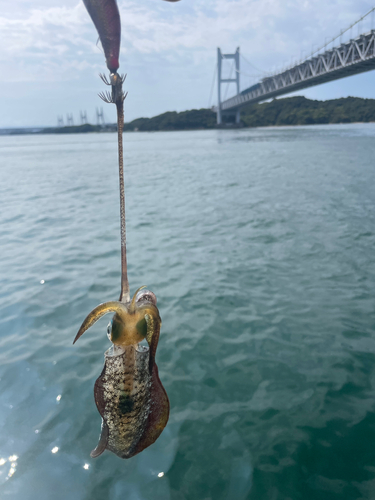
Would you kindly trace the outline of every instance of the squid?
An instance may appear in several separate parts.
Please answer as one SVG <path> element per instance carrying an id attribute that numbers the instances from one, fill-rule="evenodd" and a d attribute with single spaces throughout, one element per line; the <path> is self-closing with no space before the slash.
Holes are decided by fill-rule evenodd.
<path id="1" fill-rule="evenodd" d="M 107 449 L 123 459 L 131 458 L 155 442 L 158 438 L 168 422 L 170 407 L 168 396 L 160 380 L 155 359 L 160 333 L 161 321 L 155 294 L 143 286 L 138 289 L 131 299 L 127 271 L 125 203 L 123 151 L 124 101 L 127 95 L 123 91 L 125 75 L 118 75 L 121 32 L 120 16 L 116 0 L 82 0 L 98 32 L 104 52 L 107 67 L 110 73 L 108 78 L 101 74 L 101 78 L 105 84 L 111 87 L 111 92 L 100 92 L 99 97 L 106 102 L 116 104 L 117 113 L 121 238 L 121 293 L 118 301 L 112 301 L 100 304 L 90 312 L 83 322 L 74 340 L 73 344 L 93 325 L 107 313 L 115 313 L 106 333 L 113 344 L 105 353 L 104 369 L 94 385 L 94 397 L 97 408 L 102 418 L 101 434 L 98 445 L 91 453 L 91 457 L 95 458 L 99 456 Z M 165 0 L 172 3 L 180 0 Z"/>

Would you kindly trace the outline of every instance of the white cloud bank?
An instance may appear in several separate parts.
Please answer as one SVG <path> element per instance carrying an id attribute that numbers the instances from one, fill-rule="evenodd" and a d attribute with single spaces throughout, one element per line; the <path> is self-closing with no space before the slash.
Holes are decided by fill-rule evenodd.
<path id="1" fill-rule="evenodd" d="M 168 109 L 183 109 L 194 106 L 206 106 L 218 46 L 228 53 L 240 45 L 243 54 L 256 66 L 268 71 L 287 62 L 303 53 L 310 53 L 312 44 L 324 43 L 325 37 L 332 36 L 371 8 L 372 4 L 366 0 L 258 0 L 186 0 L 173 4 L 156 0 L 121 0 L 119 4 L 122 22 L 121 70 L 129 72 L 130 84 L 145 94 L 134 93 L 134 110 L 130 107 L 130 115 L 150 114 Z M 29 84 L 37 107 L 38 83 L 40 83 L 40 99 L 48 93 L 53 103 L 53 89 L 58 85 L 61 103 L 66 88 L 66 99 L 72 99 L 71 88 L 75 83 L 79 88 L 95 85 L 95 74 L 105 69 L 104 57 L 96 46 L 97 34 L 81 1 L 63 0 L 53 6 L 45 0 L 12 0 L 1 13 L 0 20 L 0 90 L 16 94 L 21 103 L 19 85 Z M 1 126 L 10 121 L 3 113 Z M 252 73 L 251 66 L 243 70 Z M 149 95 L 160 96 L 149 100 Z M 45 115 L 44 124 L 49 121 Z"/>

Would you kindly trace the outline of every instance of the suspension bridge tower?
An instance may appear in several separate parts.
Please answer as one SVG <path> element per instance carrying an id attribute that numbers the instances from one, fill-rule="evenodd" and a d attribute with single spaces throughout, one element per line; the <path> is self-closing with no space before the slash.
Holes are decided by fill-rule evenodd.
<path id="1" fill-rule="evenodd" d="M 98 125 L 102 124 L 103 126 L 105 125 L 105 121 L 104 117 L 103 110 L 102 108 L 96 108 L 97 125 Z"/>
<path id="2" fill-rule="evenodd" d="M 88 123 L 87 119 L 87 115 L 86 111 L 80 111 L 81 126 L 82 125 L 86 124 Z"/>
<path id="3" fill-rule="evenodd" d="M 222 124 L 222 117 L 223 113 L 221 107 L 221 83 L 236 83 L 237 91 L 237 96 L 240 92 L 240 50 L 239 46 L 234 54 L 223 54 L 220 48 L 217 49 L 217 53 L 218 59 L 217 63 L 218 79 L 218 93 L 217 116 L 217 124 L 220 125 Z M 235 78 L 222 78 L 222 64 L 224 59 L 234 59 L 235 65 Z M 235 113 L 235 123 L 238 124 L 240 123 L 240 112 L 238 109 Z"/>

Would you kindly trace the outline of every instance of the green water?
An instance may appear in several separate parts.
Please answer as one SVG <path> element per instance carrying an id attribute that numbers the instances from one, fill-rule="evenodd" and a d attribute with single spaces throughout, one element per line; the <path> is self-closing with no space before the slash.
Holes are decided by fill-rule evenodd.
<path id="1" fill-rule="evenodd" d="M 100 302 L 118 299 L 120 288 L 119 219 L 115 134 L 0 137 L 0 497 L 24 500 L 200 500 L 375 499 L 375 295 L 375 124 L 125 135 L 126 191 L 129 276 L 131 291 L 145 284 L 156 293 L 163 324 L 157 356 L 160 376 L 171 400 L 171 421 L 156 444 L 126 462 L 108 452 L 94 460 L 88 455 L 98 442 L 101 420 L 94 403 L 93 386 L 102 369 L 104 351 L 110 346 L 105 332 L 109 317 L 102 319 L 73 346 L 72 342 L 83 319 Z"/>

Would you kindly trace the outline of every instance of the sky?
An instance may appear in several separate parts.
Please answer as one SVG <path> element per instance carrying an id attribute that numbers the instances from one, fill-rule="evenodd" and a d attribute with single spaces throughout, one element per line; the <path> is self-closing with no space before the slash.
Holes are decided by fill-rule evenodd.
<path id="1" fill-rule="evenodd" d="M 140 117 L 150 117 L 164 112 L 206 107 L 216 103 L 216 87 L 212 86 L 216 64 L 217 46 L 225 53 L 233 53 L 239 46 L 241 54 L 241 89 L 246 88 L 268 72 L 284 66 L 306 55 L 371 9 L 375 4 L 368 0 L 256 0 L 183 0 L 173 3 L 156 0 L 118 0 L 122 24 L 122 36 L 120 60 L 120 71 L 128 74 L 124 88 L 129 92 L 125 106 L 125 122 Z M 97 75 L 106 70 L 103 52 L 97 42 L 98 36 L 81 0 L 13 0 L 2 4 L 0 19 L 0 127 L 56 126 L 58 115 L 73 114 L 75 124 L 79 124 L 81 111 L 86 111 L 89 122 L 96 123 L 96 108 L 102 107 L 107 122 L 115 122 L 115 106 L 102 103 L 96 94 L 106 88 Z M 323 100 L 351 96 L 375 98 L 375 70 L 297 92 L 309 98 Z M 221 89 L 228 98 L 236 91 L 234 85 Z M 369 25 L 359 27 L 364 31 Z"/>

